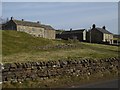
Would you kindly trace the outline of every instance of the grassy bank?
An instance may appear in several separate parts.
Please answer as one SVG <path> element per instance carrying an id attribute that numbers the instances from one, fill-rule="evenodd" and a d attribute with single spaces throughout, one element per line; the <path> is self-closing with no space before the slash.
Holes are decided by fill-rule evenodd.
<path id="1" fill-rule="evenodd" d="M 113 46 L 97 44 L 93 44 L 80 42 L 57 40 L 51 40 L 38 37 L 34 37 L 30 35 L 23 32 L 9 31 L 2 31 L 2 48 L 3 62 L 22 62 L 29 61 L 50 60 L 56 60 L 70 58 L 100 58 L 113 57 L 117 57 L 118 55 L 118 48 L 117 46 Z M 67 44 L 71 44 L 72 45 L 76 47 L 69 47 L 65 48 L 63 46 Z M 55 48 L 53 47 L 57 45 L 61 45 L 62 48 L 56 47 L 58 48 Z M 46 47 L 47 47 L 48 46 L 52 48 L 44 49 L 43 48 Z M 43 47 L 41 48 L 38 47 Z"/>

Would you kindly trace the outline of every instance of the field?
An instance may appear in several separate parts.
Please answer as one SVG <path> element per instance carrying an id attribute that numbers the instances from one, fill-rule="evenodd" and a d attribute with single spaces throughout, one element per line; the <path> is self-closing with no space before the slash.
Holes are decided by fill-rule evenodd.
<path id="1" fill-rule="evenodd" d="M 56 60 L 72 58 L 100 58 L 113 57 L 117 57 L 118 55 L 118 47 L 116 46 L 105 45 L 99 44 L 95 44 L 80 42 L 73 40 L 66 41 L 62 40 L 51 40 L 38 37 L 35 37 L 30 35 L 23 32 L 9 31 L 2 31 L 2 52 L 3 58 L 2 56 L 3 63 L 10 62 L 21 62 L 32 61 L 49 60 Z"/>

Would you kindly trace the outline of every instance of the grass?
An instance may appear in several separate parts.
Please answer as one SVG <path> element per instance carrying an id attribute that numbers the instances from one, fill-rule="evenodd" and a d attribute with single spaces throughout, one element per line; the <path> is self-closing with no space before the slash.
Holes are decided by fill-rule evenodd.
<path id="1" fill-rule="evenodd" d="M 37 38 L 30 35 L 22 32 L 18 32 L 10 30 L 8 31 L 2 31 L 2 36 L 3 34 L 2 39 L 3 49 L 2 47 L 3 51 L 3 55 L 9 55 L 15 53 L 22 52 L 26 52 L 31 51 L 32 47 L 30 46 L 39 46 L 48 44 L 52 44 L 53 42 L 50 40 L 41 38 Z"/>
<path id="2" fill-rule="evenodd" d="M 2 48 L 3 62 L 18 62 L 33 61 L 50 60 L 56 60 L 70 58 L 102 58 L 113 57 L 117 57 L 118 55 L 118 48 L 117 46 L 113 46 L 98 44 L 94 44 L 79 42 L 70 41 L 58 40 L 51 40 L 38 37 L 34 37 L 26 33 L 22 32 L 19 32 L 10 30 L 8 31 L 1 31 L 2 33 Z M 73 45 L 77 45 L 76 46 L 75 48 L 68 47 L 70 48 L 56 48 L 52 47 L 52 48 L 46 50 L 40 49 L 39 48 L 39 47 L 50 46 L 61 45 L 68 44 L 68 43 Z"/>

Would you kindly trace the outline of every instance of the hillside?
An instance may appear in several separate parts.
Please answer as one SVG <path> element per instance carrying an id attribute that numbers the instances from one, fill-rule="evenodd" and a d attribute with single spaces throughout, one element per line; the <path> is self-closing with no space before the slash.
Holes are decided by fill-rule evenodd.
<path id="1" fill-rule="evenodd" d="M 68 40 L 70 41 L 52 40 L 46 39 L 38 37 L 34 37 L 28 34 L 23 32 L 11 31 L 2 31 L 2 48 L 3 62 L 20 62 L 31 61 L 48 60 L 70 59 L 75 58 L 100 58 L 113 57 L 117 57 L 118 55 L 118 47 L 116 46 L 103 45 L 99 44 L 95 44 L 85 43 L 76 41 Z"/>
<path id="2" fill-rule="evenodd" d="M 55 43 L 54 42 L 54 41 L 47 39 L 39 38 L 35 37 L 23 32 L 18 32 L 10 30 L 8 31 L 2 31 L 2 39 L 3 49 L 2 47 L 3 51 L 3 55 L 9 55 L 15 53 L 16 53 L 20 52 L 18 53 L 23 52 L 29 52 L 34 51 L 33 48 L 33 47 L 37 46 L 41 46 L 51 44 Z"/>

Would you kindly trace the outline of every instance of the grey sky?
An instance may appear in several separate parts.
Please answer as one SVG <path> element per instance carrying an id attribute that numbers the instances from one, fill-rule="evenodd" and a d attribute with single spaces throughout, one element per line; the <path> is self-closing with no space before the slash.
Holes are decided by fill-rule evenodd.
<path id="1" fill-rule="evenodd" d="M 4 2 L 118 2 L 120 0 L 1 0 Z"/>

